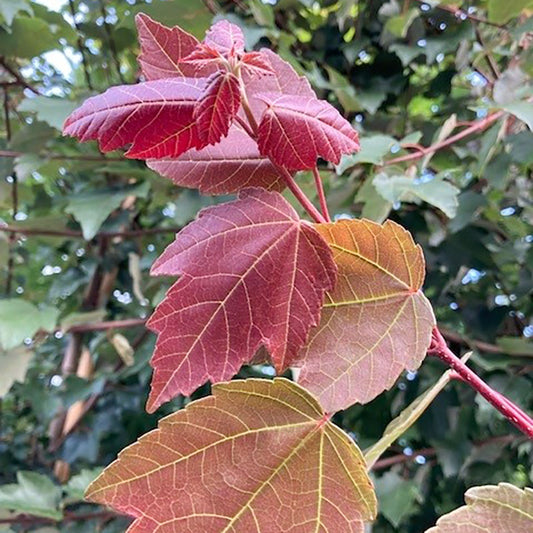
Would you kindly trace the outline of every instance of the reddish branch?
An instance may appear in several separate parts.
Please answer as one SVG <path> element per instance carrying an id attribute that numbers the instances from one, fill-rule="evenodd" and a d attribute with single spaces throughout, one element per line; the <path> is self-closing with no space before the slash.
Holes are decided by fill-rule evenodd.
<path id="1" fill-rule="evenodd" d="M 416 147 L 417 152 L 391 159 L 385 162 L 384 167 L 402 162 L 413 161 L 417 160 L 451 145 L 464 138 L 476 132 L 482 131 L 499 119 L 505 114 L 505 111 L 499 111 L 489 115 L 481 120 L 473 122 L 471 125 L 455 135 L 451 136 L 444 140 L 427 147 Z"/>
<path id="2" fill-rule="evenodd" d="M 317 190 L 322 213 L 327 222 L 331 222 L 331 220 L 328 209 L 326 198 L 322 181 L 321 177 L 318 170 L 316 164 L 313 170 L 313 174 L 315 182 L 315 186 Z"/>
<path id="3" fill-rule="evenodd" d="M 533 439 L 533 421 L 528 415 L 512 402 L 489 386 L 457 357 L 448 347 L 444 338 L 438 328 L 434 328 L 432 342 L 428 351 L 428 355 L 433 355 L 439 358 L 454 370 L 460 378 L 480 394 L 521 431 L 530 438 Z"/>

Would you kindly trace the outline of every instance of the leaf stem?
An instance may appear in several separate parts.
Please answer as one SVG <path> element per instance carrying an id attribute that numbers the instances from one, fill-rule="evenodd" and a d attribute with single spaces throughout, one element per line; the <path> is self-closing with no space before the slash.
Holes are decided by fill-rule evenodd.
<path id="1" fill-rule="evenodd" d="M 275 166 L 281 174 L 287 186 L 296 198 L 316 223 L 326 223 L 328 221 L 315 207 L 296 182 L 293 177 L 287 169 L 278 165 Z"/>
<path id="2" fill-rule="evenodd" d="M 328 221 L 316 208 L 296 182 L 291 174 L 286 168 L 279 165 L 270 159 L 273 164 L 280 173 L 286 184 L 289 189 L 315 222 L 320 223 L 324 223 Z M 245 130 L 253 140 L 257 142 L 258 124 L 252 112 L 242 80 L 241 81 L 241 103 L 249 124 L 249 128 Z"/>
<path id="3" fill-rule="evenodd" d="M 459 359 L 448 347 L 440 331 L 435 327 L 433 331 L 432 341 L 428 353 L 439 358 L 454 370 L 461 378 L 465 382 L 480 394 L 511 422 L 516 427 L 531 439 L 533 439 L 533 420 L 523 411 L 516 405 L 503 395 L 493 389 Z"/>
<path id="4" fill-rule="evenodd" d="M 316 189 L 318 194 L 321 210 L 326 222 L 331 222 L 331 217 L 330 217 L 328 208 L 322 180 L 317 167 L 316 164 L 312 170 L 315 182 Z"/>

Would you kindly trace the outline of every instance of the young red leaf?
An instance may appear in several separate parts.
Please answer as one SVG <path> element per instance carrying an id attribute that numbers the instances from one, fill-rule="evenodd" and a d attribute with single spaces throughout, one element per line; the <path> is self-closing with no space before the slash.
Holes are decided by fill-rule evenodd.
<path id="1" fill-rule="evenodd" d="M 344 432 L 330 422 L 315 399 L 303 389 L 288 380 L 278 378 L 272 381 L 253 379 L 235 381 L 214 386 L 212 396 L 193 402 L 183 409 L 161 420 L 158 429 L 149 433 L 121 452 L 118 458 L 89 486 L 86 496 L 91 501 L 107 505 L 136 519 L 128 531 L 132 533 L 175 533 L 179 532 L 212 533 L 278 533 L 282 532 L 303 533 L 325 532 L 338 533 L 364 533 L 364 522 L 374 520 L 376 513 L 376 497 L 360 450 Z"/>
<path id="2" fill-rule="evenodd" d="M 201 97 L 195 107 L 194 114 L 198 135 L 202 141 L 207 144 L 214 144 L 227 135 L 234 118 L 240 106 L 241 97 L 240 94 L 240 86 L 238 78 L 230 72 L 218 71 L 211 75 Z"/>
<path id="3" fill-rule="evenodd" d="M 489 485 L 469 488 L 465 495 L 466 506 L 461 507 L 439 518 L 436 526 L 429 529 L 426 533 L 529 533 L 533 530 L 533 489 L 527 487 L 522 489 L 507 483 L 501 483 L 497 486 Z"/>
<path id="4" fill-rule="evenodd" d="M 153 20 L 147 15 L 140 13 L 135 18 L 141 50 L 138 60 L 145 78 L 151 80 L 181 76 L 195 76 L 195 69 L 189 66 L 180 64 L 179 61 L 191 53 L 199 43 L 195 37 L 177 26 L 169 28 Z"/>
<path id="5" fill-rule="evenodd" d="M 244 36 L 242 30 L 237 26 L 226 20 L 221 20 L 213 25 L 207 33 L 204 42 L 208 46 L 215 49 L 223 55 L 225 56 L 245 53 L 244 52 Z"/>
<path id="6" fill-rule="evenodd" d="M 273 74 L 272 76 L 259 78 L 256 76 L 247 76 L 246 68 L 243 72 L 248 95 L 252 98 L 259 93 L 272 93 L 303 96 L 316 99 L 316 95 L 308 81 L 304 76 L 300 76 L 289 63 L 283 60 L 280 56 L 268 49 L 264 48 L 255 53 L 260 55 L 260 60 L 265 63 L 269 67 Z M 262 105 L 264 109 L 264 102 Z"/>
<path id="7" fill-rule="evenodd" d="M 251 74 L 252 76 L 257 75 L 262 76 L 269 75 L 273 75 L 274 73 L 273 69 L 270 63 L 261 52 L 250 52 L 244 54 L 241 59 L 241 63 L 243 70 L 247 73 Z"/>
<path id="8" fill-rule="evenodd" d="M 338 165 L 342 154 L 355 152 L 359 149 L 358 134 L 346 120 L 328 102 L 311 97 L 307 98 L 299 96 L 264 93 L 256 96 L 265 102 L 268 106 L 264 113 L 258 129 L 258 145 L 261 153 L 271 158 L 274 162 L 291 170 L 302 170 L 314 167 L 319 156 Z"/>
<path id="9" fill-rule="evenodd" d="M 201 76 L 208 76 L 220 69 L 224 61 L 225 61 L 217 50 L 201 42 L 189 55 L 180 60 L 180 65 L 188 71 L 193 70 L 196 77 Z"/>
<path id="10" fill-rule="evenodd" d="M 282 190 L 285 185 L 276 168 L 268 158 L 260 155 L 256 143 L 235 123 L 230 129 L 227 137 L 214 146 L 208 146 L 200 150 L 190 150 L 175 159 L 168 158 L 148 160 L 147 165 L 161 175 L 170 179 L 179 186 L 199 189 L 201 193 L 218 195 L 237 192 L 246 187 L 261 187 L 274 190 Z"/>
<path id="11" fill-rule="evenodd" d="M 152 413 L 158 406 L 180 393 L 188 395 L 207 380 L 217 382 L 231 378 L 244 362 L 250 361 L 261 345 L 266 346 L 277 369 L 281 371 L 288 366 L 306 341 L 311 327 L 318 323 L 325 292 L 334 286 L 336 270 L 329 247 L 312 226 L 300 219 L 294 210 L 280 194 L 259 189 L 248 189 L 239 194 L 239 200 L 202 210 L 198 219 L 179 232 L 175 242 L 168 247 L 151 269 L 154 275 L 183 275 L 169 291 L 148 322 L 148 326 L 159 334 L 152 362 L 154 373 L 147 410 Z"/>
<path id="12" fill-rule="evenodd" d="M 339 278 L 334 291 L 327 295 L 319 327 L 313 331 L 310 340 L 302 352 L 302 367 L 298 382 L 316 395 L 329 413 L 348 407 L 357 402 L 366 403 L 391 386 L 405 369 L 416 369 L 425 357 L 435 320 L 430 303 L 421 291 L 424 275 L 424 260 L 421 248 L 413 242 L 411 235 L 396 223 L 388 221 L 381 225 L 365 220 L 345 220 L 334 223 L 317 225 L 317 229 L 331 246 L 339 272 Z"/>
<path id="13" fill-rule="evenodd" d="M 124 86 L 113 87 L 102 94 L 88 99 L 67 118 L 64 127 L 64 134 L 77 137 L 82 141 L 97 139 L 102 151 L 106 152 L 131 143 L 131 147 L 126 155 L 131 158 L 176 157 L 192 147 L 199 148 L 205 145 L 198 136 L 193 113 L 197 100 L 201 96 L 206 83 L 205 79 L 174 78 Z"/>

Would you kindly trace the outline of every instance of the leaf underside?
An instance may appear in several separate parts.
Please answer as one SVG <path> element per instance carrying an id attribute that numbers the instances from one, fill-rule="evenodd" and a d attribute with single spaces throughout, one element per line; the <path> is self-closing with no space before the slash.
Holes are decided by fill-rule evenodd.
<path id="1" fill-rule="evenodd" d="M 426 355 L 435 321 L 430 303 L 421 291 L 424 275 L 424 261 L 421 248 L 413 242 L 411 235 L 399 225 L 391 221 L 381 225 L 365 220 L 344 220 L 331 224 L 316 225 L 318 230 L 332 248 L 338 269 L 338 281 L 334 291 L 327 295 L 319 327 L 312 332 L 310 340 L 302 351 L 299 383 L 315 394 L 328 412 L 334 412 L 356 403 L 366 403 L 391 386 L 405 369 L 416 369 Z"/>
<path id="2" fill-rule="evenodd" d="M 466 506 L 461 507 L 439 518 L 436 526 L 429 529 L 425 533 L 478 533 L 482 532 L 507 533 L 530 533 L 533 529 L 533 489 L 529 488 L 521 489 L 507 483 L 501 483 L 496 486 L 490 485 L 470 488 L 465 495 Z"/>
<path id="3" fill-rule="evenodd" d="M 206 84 L 206 80 L 202 78 L 172 78 L 170 79 L 151 81 L 130 86 L 113 87 L 102 94 L 88 99 L 84 104 L 68 117 L 64 127 L 65 134 L 77 137 L 82 141 L 98 139 L 101 151 L 107 152 L 128 144 L 132 145 L 126 156 L 133 158 L 158 158 L 167 156 L 176 157 L 191 148 L 201 148 L 207 144 L 199 138 L 194 119 L 194 107 Z"/>
<path id="4" fill-rule="evenodd" d="M 268 105 L 259 125 L 258 134 L 258 145 L 261 153 L 270 157 L 275 162 L 292 170 L 302 170 L 312 168 L 319 156 L 338 165 L 342 154 L 353 153 L 359 149 L 358 135 L 349 122 L 344 119 L 335 108 L 328 103 L 315 97 L 306 98 L 301 96 L 287 95 L 278 95 L 274 93 L 263 93 L 256 96 Z"/>
<path id="5" fill-rule="evenodd" d="M 373 520 L 376 513 L 376 500 L 361 452 L 346 434 L 328 421 L 316 400 L 304 390 L 288 380 L 278 378 L 273 381 L 252 379 L 215 385 L 211 396 L 195 402 L 160 421 L 158 429 L 144 436 L 136 443 L 122 451 L 118 457 L 89 488 L 86 495 L 89 500 L 107 505 L 136 518 L 128 533 L 206 532 L 213 533 L 277 533 L 284 531 L 295 533 L 363 533 L 365 521 Z"/>
<path id="6" fill-rule="evenodd" d="M 238 126 L 234 124 L 230 129 L 227 137 L 214 146 L 208 146 L 200 150 L 191 150 L 176 158 L 151 159 L 147 161 L 148 166 L 161 175 L 170 179 L 177 185 L 184 187 L 199 189 L 201 193 L 218 195 L 233 193 L 247 187 L 261 187 L 281 191 L 284 187 L 284 183 L 277 170 L 270 160 L 259 153 L 256 143 Z"/>
<path id="7" fill-rule="evenodd" d="M 151 269 L 154 275 L 181 275 L 149 320 L 148 326 L 159 334 L 152 362 L 154 374 L 147 408 L 150 412 L 179 393 L 187 395 L 208 380 L 215 382 L 227 380 L 237 372 L 242 364 L 251 360 L 262 344 L 267 348 L 278 371 L 288 367 L 307 340 L 311 327 L 318 323 L 325 292 L 334 286 L 336 270 L 329 247 L 312 225 L 300 220 L 296 212 L 279 193 L 247 188 L 236 201 L 202 210 L 197 220 L 178 233 L 176 241 L 168 247 Z"/>

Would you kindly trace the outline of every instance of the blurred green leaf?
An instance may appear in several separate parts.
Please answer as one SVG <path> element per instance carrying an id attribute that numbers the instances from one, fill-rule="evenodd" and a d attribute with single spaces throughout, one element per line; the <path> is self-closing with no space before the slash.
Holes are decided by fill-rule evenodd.
<path id="1" fill-rule="evenodd" d="M 20 513 L 26 513 L 37 516 L 59 520 L 62 518 L 62 513 L 58 507 L 61 496 L 61 490 L 46 476 L 33 472 L 19 471 L 17 474 L 17 484 L 0 485 L 0 508 L 8 509 Z"/>

